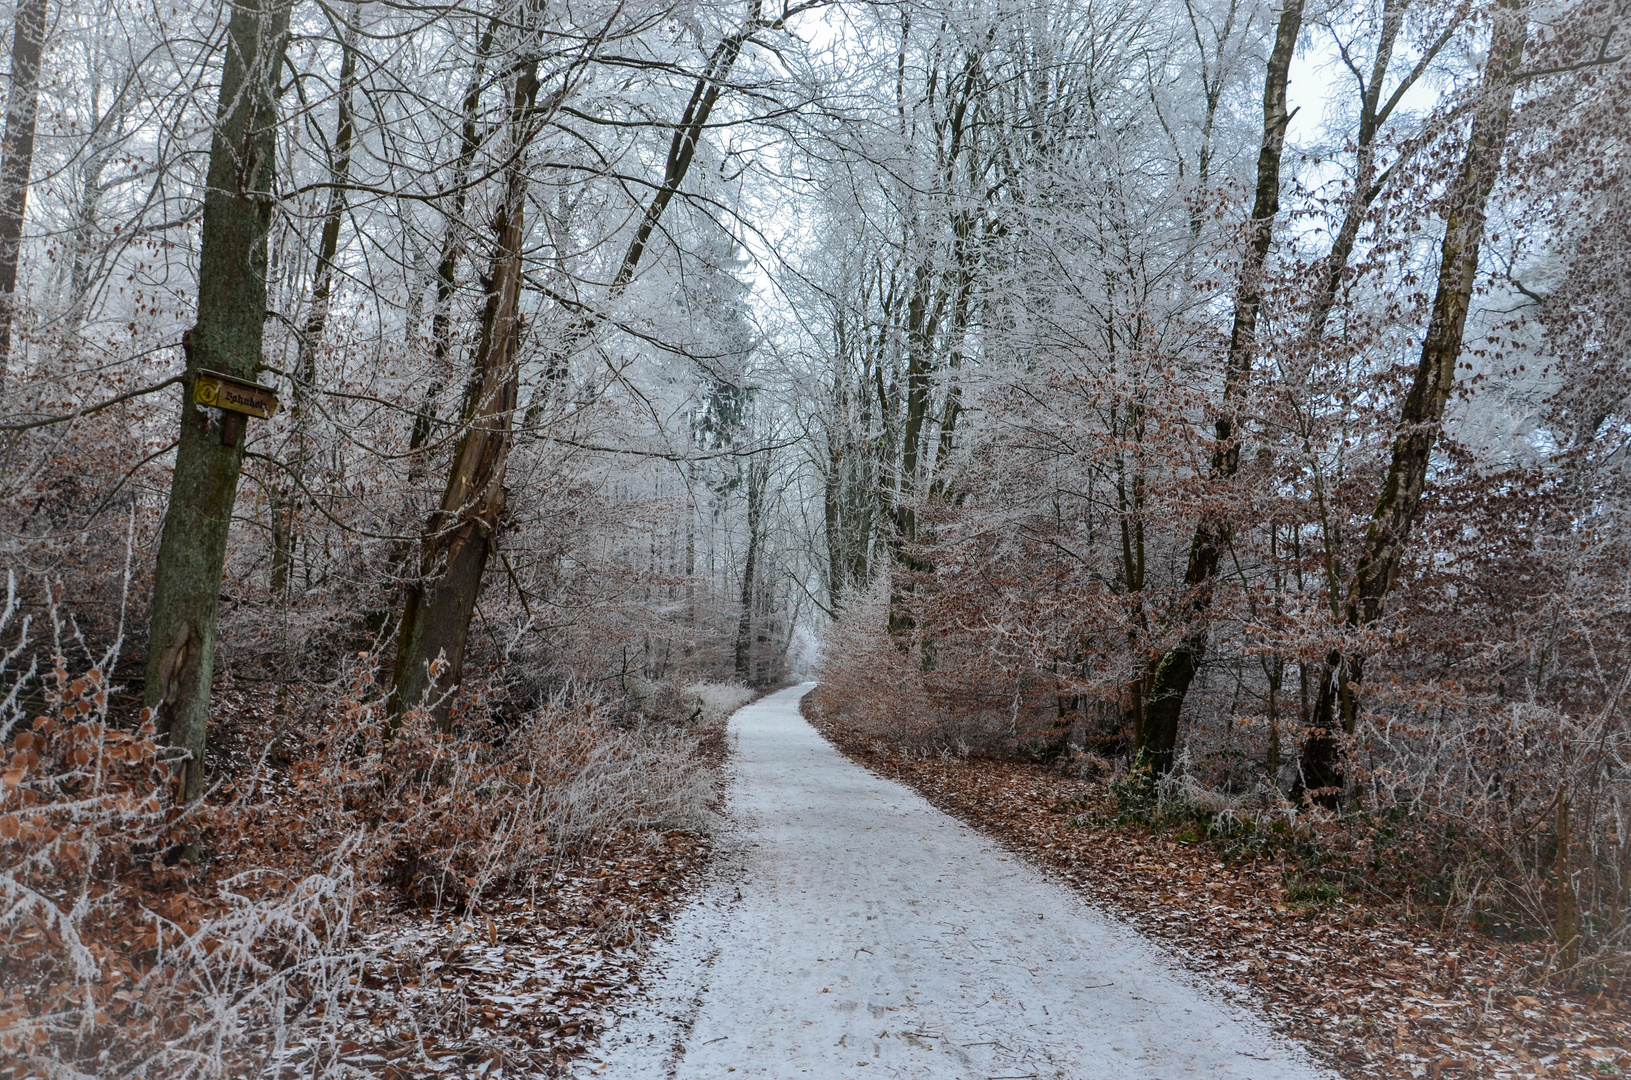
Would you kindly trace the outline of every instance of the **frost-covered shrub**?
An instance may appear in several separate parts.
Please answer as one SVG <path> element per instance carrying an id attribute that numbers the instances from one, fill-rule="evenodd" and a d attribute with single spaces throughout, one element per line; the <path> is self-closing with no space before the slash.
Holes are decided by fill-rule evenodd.
<path id="1" fill-rule="evenodd" d="M 472 913 L 506 886 L 544 887 L 564 864 L 609 844 L 641 844 L 665 831 L 706 832 L 715 822 L 716 773 L 700 750 L 704 736 L 749 695 L 740 687 L 701 685 L 682 692 L 699 702 L 701 721 L 624 723 L 603 701 L 561 698 L 520 718 L 482 720 L 474 709 L 455 733 L 440 732 L 421 711 L 394 725 L 386 718 L 371 655 L 353 657 L 340 684 L 315 690 L 304 720 L 289 720 L 274 744 L 287 759 L 274 769 L 265 757 L 217 778 L 204 802 L 177 807 L 165 750 L 147 713 L 122 718 L 114 707 L 118 644 L 92 657 L 47 598 L 51 634 L 34 633 L 13 583 L 0 618 L 0 919 L 0 1054 L 33 1075 L 208 1077 L 257 1074 L 291 1047 L 329 1044 L 361 991 L 354 982 L 368 957 L 360 935 L 405 898 Z M 303 1065 L 317 1077 L 343 1073 L 333 1054 Z"/>
<path id="2" fill-rule="evenodd" d="M 910 739 L 924 735 L 937 719 L 930 708 L 914 651 L 905 650 L 887 633 L 889 602 L 888 582 L 879 582 L 866 592 L 852 597 L 828 632 L 817 672 L 819 683 L 812 693 L 811 705 L 823 714 L 843 717 L 846 723 L 868 734 Z"/>
<path id="3" fill-rule="evenodd" d="M 5 694 L 0 710 L 0 935 L 6 942 L 6 961 L 0 965 L 0 1055 L 22 1063 L 30 1074 L 73 1075 L 90 1067 L 98 1075 L 218 1076 L 274 1051 L 295 1024 L 323 1026 L 323 1018 L 358 967 L 348 937 L 362 884 L 355 871 L 356 844 L 311 850 L 300 871 L 169 865 L 197 835 L 235 824 L 239 809 L 230 799 L 185 809 L 174 804 L 170 770 L 146 712 L 123 729 L 109 716 L 118 644 L 91 658 L 49 597 L 43 606 L 53 630 L 49 641 L 37 641 L 11 578 L 0 627 L 7 648 L 0 663 Z M 89 661 L 74 670 L 68 658 L 71 645 Z"/>
<path id="4" fill-rule="evenodd" d="M 732 714 L 752 700 L 754 693 L 751 689 L 739 683 L 698 683 L 685 688 L 683 694 L 686 703 L 694 703 L 694 709 L 687 718 L 705 728 L 711 728 L 724 724 Z"/>

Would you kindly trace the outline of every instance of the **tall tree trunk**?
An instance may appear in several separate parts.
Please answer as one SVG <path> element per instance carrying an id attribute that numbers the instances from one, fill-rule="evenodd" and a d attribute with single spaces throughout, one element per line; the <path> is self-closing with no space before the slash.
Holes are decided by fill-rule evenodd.
<path id="1" fill-rule="evenodd" d="M 470 176 L 475 157 L 485 139 L 484 126 L 479 123 L 480 104 L 499 21 L 491 19 L 476 42 L 473 69 L 463 97 L 460 148 L 450 177 L 451 202 L 439 208 L 444 215 L 443 236 L 435 272 L 436 296 L 432 311 L 432 365 L 410 433 L 407 478 L 409 492 L 416 492 L 427 475 L 430 456 L 428 450 L 438 418 L 438 402 L 452 373 L 453 331 L 452 304 L 456 292 L 459 261 L 465 250 L 465 215 L 469 200 Z M 389 636 L 386 631 L 398 600 L 406 605 L 410 585 L 404 584 L 400 589 L 383 590 L 382 606 L 368 613 L 367 624 L 377 640 Z M 408 578 L 416 544 L 403 537 L 393 542 L 386 560 L 386 581 L 401 582 Z"/>
<path id="2" fill-rule="evenodd" d="M 1379 175 L 1375 170 L 1376 140 L 1408 90 L 1416 84 L 1462 24 L 1460 13 L 1450 20 L 1384 102 L 1381 95 L 1410 0 L 1385 0 L 1369 80 L 1362 85 L 1359 106 L 1354 183 L 1342 222 L 1333 238 L 1332 246 L 1319 271 L 1306 329 L 1309 349 L 1322 337 L 1364 219 L 1389 178 L 1413 157 L 1419 142 L 1406 145 L 1393 163 Z"/>
<path id="3" fill-rule="evenodd" d="M 766 479 L 763 468 L 751 457 L 747 467 L 747 512 L 748 540 L 741 589 L 741 606 L 735 646 L 735 672 L 744 683 L 751 683 L 752 673 L 751 633 L 752 627 L 752 610 L 757 574 L 757 559 L 760 536 L 763 492 Z"/>
<path id="4" fill-rule="evenodd" d="M 663 176 L 608 287 L 606 301 L 614 300 L 623 294 L 634 279 L 668 206 L 683 186 L 715 106 L 729 85 L 727 81 L 744 48 L 760 30 L 782 28 L 790 16 L 813 6 L 820 0 L 810 0 L 788 7 L 779 18 L 767 20 L 762 17 L 763 0 L 750 0 L 748 15 L 740 29 L 717 43 L 672 133 Z M 576 348 L 600 326 L 601 314 L 569 297 L 549 292 L 550 297 L 578 312 L 578 316 L 568 325 L 556 350 L 555 366 L 564 366 Z M 536 406 L 529 406 L 528 427 L 534 426 Z"/>
<path id="5" fill-rule="evenodd" d="M 120 142 L 118 137 L 123 120 L 134 106 L 133 94 L 116 93 L 106 112 L 95 113 L 96 98 L 93 93 L 93 129 L 77 176 L 79 192 L 73 209 L 69 245 L 68 303 L 63 322 L 76 330 L 80 328 L 99 262 L 105 270 L 108 252 L 104 251 L 99 259 L 95 257 L 95 235 L 102 200 L 108 189 L 104 181 L 108 168 L 113 164 Z"/>
<path id="6" fill-rule="evenodd" d="M 843 508 L 844 462 L 843 447 L 839 439 L 838 427 L 835 423 L 828 430 L 828 460 L 824 477 L 824 522 L 828 561 L 828 593 L 830 610 L 836 614 L 840 610 L 846 593 Z"/>
<path id="7" fill-rule="evenodd" d="M 1498 0 L 1493 36 L 1469 139 L 1460 167 L 1452 180 L 1434 300 L 1415 375 L 1396 426 L 1389 467 L 1367 528 L 1342 612 L 1345 627 L 1351 636 L 1379 619 L 1398 574 L 1409 537 L 1420 510 L 1431 455 L 1453 385 L 1476 275 L 1489 198 L 1500 171 L 1528 29 L 1528 0 Z M 1344 784 L 1337 728 L 1352 735 L 1357 725 L 1365 655 L 1356 649 L 1328 657 L 1314 712 L 1314 729 L 1302 747 L 1300 786 L 1330 805 L 1338 804 Z"/>
<path id="8" fill-rule="evenodd" d="M 925 444 L 934 376 L 957 368 L 973 283 L 973 255 L 969 241 L 974 221 L 966 211 L 953 219 L 953 261 L 956 271 L 944 276 L 925 260 L 914 270 L 914 284 L 907 307 L 906 333 L 908 357 L 906 411 L 902 428 L 902 463 L 894 494 L 894 532 L 891 549 L 895 568 L 918 574 L 932 572 L 932 566 L 909 553 L 908 547 L 918 539 L 915 501 L 934 462 L 942 462 L 951 452 L 961 396 L 953 384 L 947 386 L 939 442 Z M 962 68 L 963 96 L 948 121 L 949 152 L 943 171 L 949 188 L 961 148 L 980 57 L 971 54 Z M 898 638 L 915 627 L 908 605 L 913 586 L 898 573 L 892 580 L 889 632 Z M 934 353 L 949 309 L 952 324 L 945 359 L 937 365 Z M 944 493 L 931 485 L 930 494 Z M 930 451 L 938 451 L 931 462 Z"/>
<path id="9" fill-rule="evenodd" d="M 421 545 L 421 578 L 406 589 L 390 703 L 393 717 L 428 698 L 439 724 L 446 725 L 451 693 L 462 676 L 464 652 L 486 562 L 495 548 L 504 505 L 503 474 L 513 430 L 519 375 L 515 360 L 521 279 L 525 175 L 519 163 L 525 143 L 538 128 L 536 59 L 518 80 L 510 128 L 518 133 L 508 177 L 506 204 L 494 231 L 498 234 L 474 378 L 464 417 L 469 427 L 458 448 L 441 507 L 432 516 Z M 666 208 L 682 186 L 710 115 L 743 48 L 759 29 L 781 27 L 789 15 L 809 5 L 794 6 L 773 22 L 761 19 L 762 2 L 753 0 L 744 26 L 716 47 L 672 136 L 664 176 L 608 289 L 613 298 L 629 286 Z M 598 317 L 587 311 L 569 327 L 557 351 L 560 364 L 598 324 Z M 453 248 L 444 253 L 439 292 L 448 288 Z M 441 662 L 434 677 L 429 670 L 440 656 Z M 466 125 L 466 146 L 474 128 Z"/>
<path id="10" fill-rule="evenodd" d="M 350 100 L 356 83 L 356 21 L 360 13 L 353 4 L 351 23 L 344 29 L 337 103 L 338 113 L 330 175 L 331 188 L 319 241 L 311 303 L 299 342 L 291 408 L 292 459 L 287 463 L 288 475 L 274 487 L 271 502 L 273 547 L 270 577 L 273 597 L 281 600 L 287 594 L 295 544 L 298 539 L 298 513 L 307 455 L 308 400 L 316 380 L 316 353 L 327 324 L 335 275 L 335 262 L 345 210 L 345 188 L 348 183 L 355 129 Z"/>
<path id="11" fill-rule="evenodd" d="M 646 210 L 613 280 L 610 291 L 613 296 L 622 292 L 632 281 L 651 238 L 688 172 L 711 114 L 727 85 L 727 80 L 744 47 L 761 28 L 780 28 L 788 15 L 767 23 L 762 17 L 762 0 L 750 0 L 748 15 L 741 29 L 720 41 L 711 55 L 703 74 L 697 81 L 680 121 L 675 127 L 665 165 L 664 179 Z"/>
<path id="12" fill-rule="evenodd" d="M 512 146 L 503 204 L 496 218 L 487 298 L 463 423 L 466 431 L 458 446 L 439 508 L 431 515 L 422 538 L 420 576 L 408 589 L 399 632 L 389 709 L 394 717 L 426 700 L 439 726 L 447 727 L 452 692 L 461 681 L 469 629 L 487 562 L 496 549 L 505 505 L 504 481 L 519 383 L 518 357 L 527 175 L 524 149 L 537 125 L 533 114 L 538 87 L 536 58 L 516 77 L 511 112 Z"/>
<path id="13" fill-rule="evenodd" d="M 696 560 L 696 537 L 695 526 L 697 510 L 694 500 L 687 506 L 686 527 L 685 561 L 684 565 L 686 616 L 688 622 L 695 624 L 697 617 L 695 582 Z M 691 636 L 687 634 L 687 654 L 689 656 Z"/>
<path id="14" fill-rule="evenodd" d="M 441 252 L 436 269 L 436 298 L 432 318 L 433 370 L 410 436 L 410 451 L 420 451 L 428 443 L 435 420 L 435 403 L 450 376 L 452 347 L 452 302 L 456 291 L 459 260 L 463 249 L 464 219 L 468 204 L 470 171 L 483 140 L 482 127 L 479 122 L 481 94 L 498 24 L 497 19 L 490 21 L 477 45 L 474 68 L 463 99 L 460 150 L 452 175 L 452 205 L 446 216 Z M 423 455 L 414 454 L 409 468 L 423 469 Z"/>
<path id="15" fill-rule="evenodd" d="M 184 337 L 187 362 L 179 446 L 156 566 L 144 695 L 170 745 L 190 753 L 180 769 L 179 795 L 190 802 L 203 794 L 206 735 L 221 583 L 230 521 L 242 463 L 241 433 L 226 446 L 221 424 L 192 402 L 193 385 L 203 368 L 253 382 L 260 361 L 266 306 L 267 241 L 272 219 L 276 129 L 276 94 L 287 38 L 289 8 L 283 0 L 246 0 L 232 11 L 204 200 L 197 323 Z"/>
<path id="16" fill-rule="evenodd" d="M 929 403 L 932 349 L 936 322 L 932 268 L 923 262 L 914 270 L 914 284 L 907 305 L 905 331 L 907 352 L 906 409 L 902 427 L 902 458 L 893 493 L 893 530 L 890 547 L 892 557 L 888 633 L 899 640 L 911 631 L 915 623 L 908 606 L 913 587 L 905 574 L 925 569 L 909 552 L 909 547 L 916 539 L 915 498 L 919 480 L 919 449 Z M 903 639 L 899 647 L 907 648 Z"/>
<path id="17" fill-rule="evenodd" d="M 3 142 L 0 146 L 0 390 L 4 386 L 5 367 L 9 362 L 17 303 L 16 292 L 22 230 L 31 175 L 36 126 L 39 78 L 47 14 L 47 0 L 20 0 L 16 10 L 11 58 L 12 76 L 8 97 Z"/>
<path id="18" fill-rule="evenodd" d="M 1215 419 L 1216 448 L 1212 460 L 1213 480 L 1228 480 L 1237 472 L 1240 458 L 1235 414 L 1244 396 L 1254 351 L 1263 284 L 1263 272 L 1278 212 L 1282 153 L 1289 116 L 1287 109 L 1289 71 L 1302 21 L 1304 0 L 1286 0 L 1266 70 L 1263 103 L 1264 122 L 1250 234 L 1236 292 L 1221 408 Z M 1148 766 L 1163 774 L 1172 768 L 1182 707 L 1205 650 L 1212 584 L 1218 569 L 1221 548 L 1227 543 L 1229 525 L 1221 519 L 1204 514 L 1194 533 L 1185 576 L 1189 626 L 1179 641 L 1165 652 L 1155 666 L 1138 731 L 1137 751 Z"/>

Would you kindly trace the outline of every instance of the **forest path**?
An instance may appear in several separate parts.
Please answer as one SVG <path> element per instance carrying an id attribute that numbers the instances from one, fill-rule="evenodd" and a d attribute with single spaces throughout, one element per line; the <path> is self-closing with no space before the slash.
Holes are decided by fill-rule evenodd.
<path id="1" fill-rule="evenodd" d="M 622 1078 L 760 1077 L 852 1080 L 1026 1077 L 1083 1079 L 1204 1077 L 1309 1080 L 1331 1076 L 1239 1009 L 1205 990 L 1155 945 L 902 786 L 874 776 L 844 758 L 798 715 L 805 684 L 741 709 L 730 722 L 738 740 L 728 828 L 721 841 L 713 880 L 678 916 L 647 962 L 646 992 L 607 1029 L 598 1050 L 576 1064 L 574 1076 Z"/>

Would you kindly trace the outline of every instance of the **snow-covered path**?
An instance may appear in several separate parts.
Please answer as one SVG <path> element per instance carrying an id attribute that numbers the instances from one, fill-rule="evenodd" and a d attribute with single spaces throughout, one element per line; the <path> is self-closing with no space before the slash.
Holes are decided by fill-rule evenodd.
<path id="1" fill-rule="evenodd" d="M 778 693 L 736 713 L 731 726 L 739 738 L 731 803 L 732 834 L 722 838 L 717 877 L 679 917 L 649 960 L 648 995 L 608 1030 L 596 1055 L 577 1064 L 577 1075 L 628 1078 L 752 1077 L 881 1078 L 1176 1078 L 1190 1076 L 1273 1080 L 1330 1076 L 1239 1010 L 1207 992 L 1148 941 L 900 785 L 873 776 L 841 756 L 797 714 L 805 686 Z"/>

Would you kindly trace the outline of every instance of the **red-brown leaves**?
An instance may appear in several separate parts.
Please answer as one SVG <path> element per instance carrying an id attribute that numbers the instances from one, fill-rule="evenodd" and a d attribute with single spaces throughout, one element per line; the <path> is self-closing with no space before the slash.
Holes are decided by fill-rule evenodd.
<path id="1" fill-rule="evenodd" d="M 501 728 L 468 718 L 459 735 L 440 733 L 416 714 L 394 731 L 385 725 L 367 668 L 358 668 L 337 701 L 313 692 L 305 722 L 285 724 L 286 766 L 275 773 L 248 756 L 217 784 L 205 804 L 184 810 L 173 805 L 170 775 L 145 713 L 126 731 L 109 720 L 100 673 L 69 680 L 60 663 L 45 697 L 50 713 L 13 729 L 1 763 L 19 779 L 0 790 L 0 867 L 7 962 L 0 964 L 0 1049 L 29 1071 L 66 1065 L 108 1076 L 161 1063 L 167 1075 L 217 1075 L 263 1069 L 281 1041 L 289 1066 L 322 1073 L 357 1068 L 408 1076 L 463 1068 L 478 1054 L 548 1071 L 582 1047 L 607 1003 L 630 984 L 639 942 L 651 934 L 705 859 L 716 772 L 701 756 L 699 735 L 719 734 L 725 698 L 687 729 L 622 730 L 585 708 L 552 707 Z M 228 693 L 218 722 L 267 730 L 258 702 Z M 201 846 L 203 862 L 174 861 L 192 842 Z"/>
<path id="2" fill-rule="evenodd" d="M 1003 841 L 1173 948 L 1175 956 L 1223 992 L 1244 992 L 1244 1001 L 1286 1033 L 1304 1040 L 1346 1077 L 1396 1080 L 1424 1077 L 1618 1075 L 1631 1066 L 1631 1011 L 1614 996 L 1565 993 L 1532 979 L 1544 966 L 1544 947 L 1497 942 L 1473 932 L 1435 930 L 1442 913 L 1378 904 L 1362 896 L 1322 901 L 1287 885 L 1288 864 L 1277 858 L 1225 863 L 1212 845 L 1184 830 L 1095 824 L 1111 816 L 1101 787 L 1031 763 L 912 754 L 830 717 L 814 716 L 824 733 L 860 764 L 913 787 L 937 806 Z"/>

